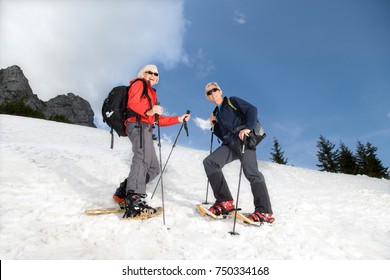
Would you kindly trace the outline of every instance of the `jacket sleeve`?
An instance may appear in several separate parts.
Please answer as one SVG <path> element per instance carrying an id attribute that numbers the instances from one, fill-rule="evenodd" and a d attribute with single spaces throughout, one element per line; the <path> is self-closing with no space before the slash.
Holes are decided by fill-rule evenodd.
<path id="1" fill-rule="evenodd" d="M 180 123 L 177 116 L 165 116 L 161 115 L 160 114 L 159 119 L 160 126 L 168 126 Z"/>
<path id="2" fill-rule="evenodd" d="M 248 129 L 252 130 L 255 128 L 258 118 L 257 116 L 258 112 L 257 108 L 253 105 L 246 101 L 237 97 L 230 97 L 230 99 L 234 106 L 236 106 L 238 110 L 242 113 L 246 126 Z"/>

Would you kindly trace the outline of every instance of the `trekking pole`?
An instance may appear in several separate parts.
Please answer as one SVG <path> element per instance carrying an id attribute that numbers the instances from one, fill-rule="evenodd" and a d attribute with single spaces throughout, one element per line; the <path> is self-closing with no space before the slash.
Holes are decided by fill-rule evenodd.
<path id="1" fill-rule="evenodd" d="M 201 203 L 204 204 L 209 204 L 208 201 L 208 193 L 210 181 L 208 180 L 207 179 L 206 194 L 206 198 L 205 202 Z M 214 134 L 212 130 L 211 132 L 211 137 L 210 150 L 210 154 L 212 153 L 213 139 Z"/>
<path id="2" fill-rule="evenodd" d="M 233 209 L 234 214 L 233 231 L 229 232 L 232 235 L 239 235 L 239 233 L 235 231 L 235 229 L 237 217 L 238 206 L 240 189 L 242 173 L 243 171 L 243 166 L 242 162 L 245 149 L 245 144 L 246 136 L 244 135 L 242 148 L 241 155 L 241 163 L 239 177 L 238 188 L 237 193 L 236 206 L 234 211 Z"/>
<path id="3" fill-rule="evenodd" d="M 176 144 L 180 134 L 184 126 L 187 132 L 187 137 L 188 135 L 188 128 L 186 124 L 187 123 L 185 119 L 184 119 L 179 131 L 173 144 L 170 152 L 162 170 L 157 183 L 156 184 L 155 188 L 151 197 L 152 200 L 157 189 L 158 185 L 162 179 L 162 176 L 166 168 L 166 167 L 171 155 Z M 187 110 L 186 114 L 190 114 L 190 110 Z"/>
<path id="4" fill-rule="evenodd" d="M 162 169 L 162 164 L 161 145 L 161 137 L 160 128 L 159 115 L 157 114 L 155 114 L 155 120 L 157 124 L 158 128 L 158 141 L 159 151 L 159 155 L 160 163 L 159 161 L 160 167 L 160 173 Z M 164 201 L 164 197 L 163 180 L 161 175 L 161 183 L 162 201 L 162 206 L 163 222 L 164 227 L 165 225 L 165 212 Z M 161 103 L 157 102 L 156 101 L 156 105 L 158 105 Z"/>
<path id="5" fill-rule="evenodd" d="M 186 118 L 184 118 L 183 122 L 182 126 L 183 125 L 186 132 L 187 137 L 189 137 L 189 133 L 187 123 Z M 190 110 L 187 110 L 186 113 L 189 114 L 190 114 Z"/>

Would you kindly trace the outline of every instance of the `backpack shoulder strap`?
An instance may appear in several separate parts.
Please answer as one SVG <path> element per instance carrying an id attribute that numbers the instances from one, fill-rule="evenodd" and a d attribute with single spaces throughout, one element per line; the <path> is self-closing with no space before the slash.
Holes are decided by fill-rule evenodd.
<path id="1" fill-rule="evenodd" d="M 141 98 L 145 96 L 147 99 L 148 100 L 150 109 L 152 109 L 153 105 L 152 107 L 152 102 L 150 97 L 148 93 L 148 88 L 146 80 L 141 78 L 138 78 L 134 80 L 133 81 L 130 85 L 130 87 L 137 81 L 141 81 L 143 84 L 143 90 L 141 96 Z"/>
<path id="2" fill-rule="evenodd" d="M 235 111 L 239 111 L 236 106 L 234 106 L 230 98 L 227 98 L 228 105 L 234 109 Z"/>

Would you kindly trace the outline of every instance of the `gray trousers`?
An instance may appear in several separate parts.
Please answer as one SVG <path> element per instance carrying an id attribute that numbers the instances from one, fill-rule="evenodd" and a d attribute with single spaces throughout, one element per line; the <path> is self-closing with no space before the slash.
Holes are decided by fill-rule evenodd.
<path id="1" fill-rule="evenodd" d="M 267 188 L 264 177 L 258 169 L 258 165 L 256 155 L 256 151 L 247 149 L 246 148 L 244 154 L 241 153 L 241 141 L 237 140 L 225 145 L 223 145 L 218 148 L 212 153 L 204 159 L 203 163 L 205 171 L 217 202 L 233 200 L 230 190 L 222 172 L 222 168 L 227 164 L 235 160 L 239 159 L 243 167 L 243 173 L 250 183 L 254 201 L 255 211 L 262 213 L 273 213 Z"/>
<path id="2" fill-rule="evenodd" d="M 132 145 L 133 156 L 129 174 L 127 180 L 126 195 L 130 192 L 138 194 L 146 194 L 146 184 L 158 176 L 159 172 L 159 163 L 152 138 L 153 132 L 153 128 L 151 124 L 141 123 L 142 131 L 142 148 L 140 148 L 140 127 L 135 123 L 127 122 L 127 126 L 128 136 Z"/>

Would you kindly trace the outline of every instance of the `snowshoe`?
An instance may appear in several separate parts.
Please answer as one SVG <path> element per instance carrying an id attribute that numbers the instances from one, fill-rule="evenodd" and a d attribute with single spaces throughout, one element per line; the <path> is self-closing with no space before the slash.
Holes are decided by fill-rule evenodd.
<path id="1" fill-rule="evenodd" d="M 247 216 L 247 220 L 248 219 L 254 223 L 261 223 L 259 224 L 266 223 L 273 223 L 275 220 L 276 219 L 272 217 L 272 214 L 266 213 L 262 213 L 255 211 L 255 212 Z"/>
<path id="2" fill-rule="evenodd" d="M 152 207 L 148 205 L 144 199 L 146 198 L 146 194 L 139 194 L 129 193 L 126 198 L 125 201 L 125 213 L 123 217 L 124 218 L 128 218 L 137 217 L 145 215 L 149 215 L 154 214 L 158 211 Z"/>
<path id="3" fill-rule="evenodd" d="M 222 215 L 227 215 L 235 209 L 234 203 L 233 200 L 229 200 L 231 201 L 215 202 L 216 203 L 207 210 L 217 216 Z"/>

